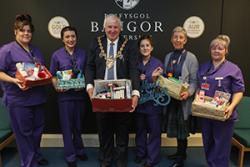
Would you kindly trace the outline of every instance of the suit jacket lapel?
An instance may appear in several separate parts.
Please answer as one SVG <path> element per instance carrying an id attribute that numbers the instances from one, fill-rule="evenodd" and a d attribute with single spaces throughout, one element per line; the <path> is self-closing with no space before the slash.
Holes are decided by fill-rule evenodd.
<path id="1" fill-rule="evenodd" d="M 108 53 L 107 46 L 107 39 L 106 35 L 103 39 L 102 37 L 102 44 L 105 52 Z"/>
<path id="2" fill-rule="evenodd" d="M 119 57 L 116 61 L 117 77 L 119 77 L 119 72 L 121 72 L 117 69 L 120 69 L 122 65 L 123 60 L 124 62 L 124 56 L 121 60 Z M 122 45 L 125 39 L 124 38 L 120 36 L 118 41 L 117 52 L 118 52 Z M 122 55 L 125 56 L 124 53 L 124 49 Z"/>
<path id="3" fill-rule="evenodd" d="M 124 38 L 120 36 L 118 41 L 117 52 L 118 52 L 122 45 L 124 41 Z"/>

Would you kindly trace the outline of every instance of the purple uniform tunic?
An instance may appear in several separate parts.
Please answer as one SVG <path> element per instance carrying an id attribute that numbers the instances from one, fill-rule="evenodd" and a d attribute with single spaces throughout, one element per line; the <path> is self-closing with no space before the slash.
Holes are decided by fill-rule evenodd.
<path id="1" fill-rule="evenodd" d="M 45 91 L 44 86 L 32 87 L 25 91 L 23 91 L 15 84 L 1 81 L 1 82 L 4 93 L 4 101 L 10 114 L 11 124 L 16 137 L 16 141 L 20 155 L 21 163 L 21 167 L 36 167 L 38 160 L 42 159 L 40 152 L 40 144 L 41 136 L 43 131 L 44 123 L 44 114 L 43 103 L 45 103 L 46 99 Z M 26 51 L 15 41 L 1 47 L 0 52 L 0 71 L 1 71 L 12 77 L 15 77 L 16 69 L 16 63 L 21 62 L 38 62 L 44 65 L 44 58 L 40 51 L 34 46 L 30 45 L 30 54 Z"/>
<path id="2" fill-rule="evenodd" d="M 56 76 L 56 72 L 58 71 L 62 71 L 66 70 L 73 69 L 73 62 L 72 58 L 69 54 L 65 49 L 64 46 L 53 53 L 51 60 L 50 71 L 53 76 Z M 62 93 L 58 93 L 58 98 L 60 101 L 69 100 L 73 100 L 75 99 L 82 100 L 84 99 L 84 95 L 86 95 L 86 91 L 84 90 L 80 91 L 70 90 L 69 91 Z M 76 64 L 77 68 L 83 72 L 85 71 L 86 59 L 86 55 L 83 49 L 76 48 L 73 54 L 74 57 L 75 55 L 76 60 Z"/>
<path id="3" fill-rule="evenodd" d="M 243 78 L 241 71 L 238 66 L 229 61 L 225 60 L 217 69 L 214 69 L 212 62 L 209 62 L 205 64 L 200 67 L 198 75 L 199 83 L 200 85 L 206 83 L 210 86 L 209 87 L 205 89 L 204 88 L 206 97 L 207 96 L 214 97 L 214 94 L 216 90 L 217 90 L 229 93 L 232 95 L 235 93 L 240 92 L 244 92 L 245 90 Z M 237 112 L 233 112 L 231 119 L 237 119 Z"/>
<path id="4" fill-rule="evenodd" d="M 153 166 L 157 164 L 160 160 L 160 155 L 161 135 L 160 116 L 160 112 L 162 108 L 161 106 L 154 106 L 153 101 L 149 101 L 139 105 L 136 110 L 136 144 L 136 156 L 141 158 L 145 158 L 147 164 Z M 151 57 L 147 64 L 143 64 L 142 59 L 139 63 L 138 68 L 140 74 L 145 74 L 147 82 L 153 83 L 152 82 L 152 72 L 158 67 L 159 67 L 163 68 L 163 64 L 157 59 L 153 57 Z M 149 133 L 149 135 L 147 138 L 147 133 Z"/>
<path id="5" fill-rule="evenodd" d="M 237 111 L 234 111 L 230 119 L 224 122 L 214 120 L 206 119 L 202 119 L 202 133 L 204 148 L 208 165 L 211 167 L 227 167 L 229 166 L 231 147 L 231 140 L 233 133 L 233 128 L 234 122 L 237 118 Z M 211 62 L 202 65 L 199 70 L 198 75 L 200 89 L 205 90 L 205 95 L 208 96 L 213 97 L 216 90 L 218 90 L 233 94 L 239 92 L 244 92 L 245 88 L 242 74 L 240 69 L 236 65 L 229 61 L 225 60 L 216 70 Z M 200 86 L 205 83 L 208 86 Z"/>
<path id="6" fill-rule="evenodd" d="M 27 52 L 15 41 L 10 43 L 3 46 L 0 50 L 0 71 L 2 71 L 12 77 L 15 77 L 16 71 L 16 63 L 21 62 L 33 62 L 32 60 L 32 56 L 34 56 L 37 62 L 44 64 L 45 61 L 43 56 L 39 50 L 35 47 L 31 45 L 30 47 L 32 54 L 31 54 Z M 41 104 L 45 102 L 46 100 L 46 96 L 44 88 L 44 86 L 34 87 L 26 91 L 22 91 L 17 85 L 12 83 L 2 82 L 2 86 L 4 93 L 4 101 L 6 105 L 14 105 L 19 106 L 17 105 L 26 106 L 31 106 Z"/>
<path id="7" fill-rule="evenodd" d="M 140 74 L 145 74 L 146 78 L 146 80 L 148 83 L 152 83 L 152 72 L 158 67 L 159 67 L 163 68 L 163 64 L 159 60 L 154 57 L 151 57 L 148 63 L 144 65 L 141 59 L 140 63 L 139 61 L 138 68 L 138 72 L 139 70 Z M 162 107 L 157 107 L 152 104 L 155 102 L 151 101 L 149 101 L 137 106 L 137 112 L 148 114 L 158 114 L 155 110 L 156 108 L 160 108 Z"/>
<path id="8" fill-rule="evenodd" d="M 86 93 L 85 89 L 78 91 L 72 89 L 62 93 L 57 93 L 58 95 L 59 114 L 62 132 L 63 133 L 64 149 L 65 158 L 67 162 L 72 162 L 76 161 L 76 157 L 84 154 L 84 148 L 83 143 L 81 137 L 82 124 L 81 119 L 81 114 L 85 114 L 85 101 Z M 85 68 L 86 60 L 86 56 L 84 51 L 80 49 L 76 48 L 72 56 L 71 57 L 64 47 L 54 52 L 51 59 L 51 63 L 50 70 L 53 76 L 55 76 L 57 71 L 62 71 L 66 70 L 73 69 L 74 63 L 73 61 L 75 61 L 76 68 L 84 72 Z M 73 55 L 76 60 L 73 60 Z"/>

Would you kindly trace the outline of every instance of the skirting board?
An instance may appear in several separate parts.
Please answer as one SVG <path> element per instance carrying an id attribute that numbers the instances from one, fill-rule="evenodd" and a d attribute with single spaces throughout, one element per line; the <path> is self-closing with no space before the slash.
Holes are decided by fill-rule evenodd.
<path id="1" fill-rule="evenodd" d="M 62 136 L 61 134 L 43 134 L 41 143 L 41 147 L 63 147 L 63 143 Z M 82 136 L 85 147 L 98 147 L 99 145 L 98 135 L 96 134 L 83 134 Z M 203 146 L 202 142 L 202 138 L 200 133 L 196 133 L 198 134 L 190 135 L 190 137 L 188 139 L 188 146 L 195 147 L 201 147 Z M 176 139 L 172 138 L 168 138 L 167 139 L 166 134 L 162 134 L 162 142 L 161 144 L 164 148 L 164 146 L 171 147 L 175 147 L 176 145 Z M 131 147 L 135 146 L 135 134 L 130 134 L 129 137 L 129 147 Z"/>

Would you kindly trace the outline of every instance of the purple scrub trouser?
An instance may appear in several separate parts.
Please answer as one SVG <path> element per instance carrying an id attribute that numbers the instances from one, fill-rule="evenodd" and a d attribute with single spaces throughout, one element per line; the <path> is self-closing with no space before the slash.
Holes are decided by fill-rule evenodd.
<path id="1" fill-rule="evenodd" d="M 44 125 L 44 112 L 43 105 L 37 105 L 33 106 L 26 106 L 28 107 L 20 106 L 8 106 L 8 110 L 9 110 L 12 127 L 16 137 L 16 141 L 20 155 L 21 163 L 21 167 L 35 167 L 37 166 L 37 162 L 41 157 L 40 150 L 40 146 L 41 136 L 43 131 Z"/>
<path id="2" fill-rule="evenodd" d="M 83 115 L 84 111 L 84 101 L 80 100 L 73 100 L 69 101 L 63 101 L 59 102 L 59 110 L 60 122 L 63 136 L 64 146 L 64 150 L 65 158 L 67 162 L 72 162 L 76 160 L 76 156 L 79 155 L 83 155 L 84 153 L 84 148 L 81 136 L 81 126 L 82 128 L 81 119 L 81 112 Z"/>
<path id="3" fill-rule="evenodd" d="M 161 137 L 160 114 L 150 114 L 136 113 L 136 156 L 143 158 L 146 158 L 146 163 L 149 165 L 153 166 L 159 162 L 160 160 L 160 155 Z M 149 136 L 146 135 L 149 134 Z"/>
<path id="4" fill-rule="evenodd" d="M 206 119 L 202 119 L 202 133 L 204 148 L 206 156 L 206 159 L 209 167 L 229 167 L 230 158 L 231 146 L 231 142 L 233 134 L 233 131 L 234 121 L 230 120 L 225 122 L 218 121 Z"/>

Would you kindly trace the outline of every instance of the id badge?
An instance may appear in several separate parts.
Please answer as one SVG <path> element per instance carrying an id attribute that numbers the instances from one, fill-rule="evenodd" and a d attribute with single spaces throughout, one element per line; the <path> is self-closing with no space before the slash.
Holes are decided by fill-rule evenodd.
<path id="1" fill-rule="evenodd" d="M 209 90 L 210 86 L 208 83 L 202 83 L 201 85 L 201 89 L 205 90 Z"/>
<path id="2" fill-rule="evenodd" d="M 221 87 L 222 85 L 221 81 L 225 78 L 223 77 L 215 77 L 215 80 L 219 81 L 218 82 L 218 87 Z"/>

